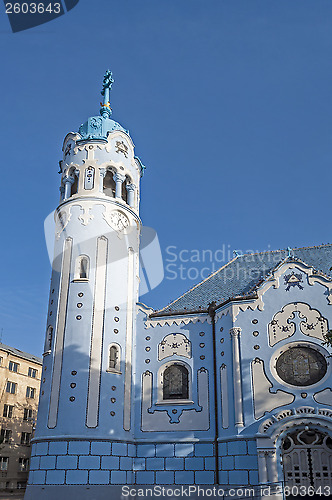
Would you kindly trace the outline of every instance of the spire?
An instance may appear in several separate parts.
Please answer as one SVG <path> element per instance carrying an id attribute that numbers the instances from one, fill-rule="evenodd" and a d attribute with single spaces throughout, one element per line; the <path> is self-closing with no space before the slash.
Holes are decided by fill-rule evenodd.
<path id="1" fill-rule="evenodd" d="M 100 103 L 101 105 L 100 113 L 102 117 L 106 118 L 110 118 L 111 114 L 112 114 L 112 110 L 110 106 L 110 91 L 114 82 L 114 80 L 112 76 L 112 72 L 109 70 L 107 70 L 104 76 L 103 83 L 103 88 L 100 95 L 104 96 L 103 102 Z"/>

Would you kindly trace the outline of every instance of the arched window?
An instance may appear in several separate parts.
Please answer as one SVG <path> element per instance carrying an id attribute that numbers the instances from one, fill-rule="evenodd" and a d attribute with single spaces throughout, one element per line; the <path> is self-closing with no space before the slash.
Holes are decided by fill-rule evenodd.
<path id="1" fill-rule="evenodd" d="M 108 363 L 108 367 L 107 371 L 112 372 L 120 373 L 120 346 L 114 343 L 109 346 Z"/>
<path id="2" fill-rule="evenodd" d="M 126 202 L 127 203 L 128 203 L 127 196 L 126 182 L 125 180 L 122 184 L 122 200 Z"/>
<path id="3" fill-rule="evenodd" d="M 103 180 L 103 191 L 105 195 L 115 198 L 115 182 L 113 178 L 113 174 L 114 175 L 112 171 L 108 170 Z"/>
<path id="4" fill-rule="evenodd" d="M 86 257 L 82 257 L 80 261 L 80 268 L 79 273 L 80 271 L 80 276 L 78 276 L 82 279 L 87 279 L 88 277 L 88 260 Z"/>
<path id="5" fill-rule="evenodd" d="M 77 258 L 76 263 L 75 276 L 75 280 L 88 280 L 89 278 L 89 257 L 85 255 L 81 255 Z"/>
<path id="6" fill-rule="evenodd" d="M 50 325 L 47 329 L 45 342 L 44 351 L 45 353 L 49 353 L 49 350 L 50 352 L 52 348 L 53 334 L 53 327 L 51 326 Z"/>
<path id="7" fill-rule="evenodd" d="M 93 167 L 89 166 L 89 167 L 85 169 L 84 184 L 84 188 L 85 190 L 89 190 L 93 189 L 94 185 L 94 176 L 95 170 Z"/>
<path id="8" fill-rule="evenodd" d="M 168 366 L 163 373 L 163 400 L 176 399 L 189 399 L 189 376 L 188 369 L 184 365 L 180 364 L 173 364 Z"/>
<path id="9" fill-rule="evenodd" d="M 71 187 L 71 196 L 75 194 L 77 194 L 78 190 L 78 179 L 77 175 L 74 175 L 74 181 Z"/>

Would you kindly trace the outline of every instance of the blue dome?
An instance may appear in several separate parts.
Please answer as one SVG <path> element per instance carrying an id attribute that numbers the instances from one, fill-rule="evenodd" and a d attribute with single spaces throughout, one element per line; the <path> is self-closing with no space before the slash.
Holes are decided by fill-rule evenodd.
<path id="1" fill-rule="evenodd" d="M 82 138 L 81 140 L 91 140 L 95 139 L 100 140 L 107 140 L 107 134 L 112 131 L 117 130 L 124 132 L 128 134 L 128 131 L 122 127 L 119 123 L 107 117 L 101 116 L 93 116 L 80 126 L 78 131 Z"/>

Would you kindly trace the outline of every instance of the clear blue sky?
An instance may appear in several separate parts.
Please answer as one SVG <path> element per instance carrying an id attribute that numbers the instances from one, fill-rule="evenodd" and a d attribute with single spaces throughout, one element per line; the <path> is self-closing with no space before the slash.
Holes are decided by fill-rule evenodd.
<path id="1" fill-rule="evenodd" d="M 111 99 L 114 119 L 130 130 L 138 154 L 148 168 L 142 182 L 141 213 L 143 223 L 157 230 L 165 258 L 169 246 L 175 247 L 179 266 L 179 250 L 261 250 L 331 243 L 332 90 L 332 2 L 328 0 L 138 0 L 80 0 L 78 6 L 64 16 L 40 27 L 13 35 L 1 4 L 0 35 L 2 52 L 1 101 L 1 227 L 0 327 L 3 331 L 2 342 L 38 355 L 42 353 L 49 289 L 50 267 L 44 243 L 43 220 L 58 204 L 59 182 L 58 167 L 63 139 L 67 132 L 74 130 L 90 115 L 98 113 L 101 83 L 105 69 L 111 68 L 115 79 Z M 156 308 L 166 305 L 200 279 L 168 279 L 175 275 L 166 271 L 166 280 L 141 300 Z M 199 269 L 213 264 L 209 262 L 183 262 L 185 278 L 188 268 Z"/>

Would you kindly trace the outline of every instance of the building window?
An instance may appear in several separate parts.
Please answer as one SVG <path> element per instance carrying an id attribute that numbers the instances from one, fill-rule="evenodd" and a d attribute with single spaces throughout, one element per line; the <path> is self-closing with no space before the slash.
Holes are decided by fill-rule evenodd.
<path id="1" fill-rule="evenodd" d="M 6 388 L 6 392 L 8 393 L 15 394 L 16 392 L 16 390 L 17 384 L 13 382 L 7 381 Z"/>
<path id="2" fill-rule="evenodd" d="M 9 371 L 16 372 L 18 372 L 19 364 L 16 363 L 12 361 L 10 361 L 9 364 L 8 369 L 9 367 Z"/>
<path id="3" fill-rule="evenodd" d="M 25 489 L 27 486 L 27 481 L 18 481 L 17 484 L 17 489 Z"/>
<path id="4" fill-rule="evenodd" d="M 8 463 L 9 459 L 8 457 L 0 457 L 0 470 L 3 471 L 7 471 L 8 467 Z"/>
<path id="5" fill-rule="evenodd" d="M 32 433 L 22 432 L 21 435 L 21 445 L 28 445 L 30 444 L 31 434 Z"/>
<path id="6" fill-rule="evenodd" d="M 4 404 L 3 417 L 11 418 L 13 414 L 13 410 L 14 406 L 10 405 Z"/>
<path id="7" fill-rule="evenodd" d="M 45 346 L 45 353 L 49 351 L 51 351 L 52 347 L 53 333 L 53 327 L 51 326 L 49 326 L 46 333 Z"/>
<path id="8" fill-rule="evenodd" d="M 26 397 L 32 399 L 36 398 L 35 397 L 35 389 L 31 387 L 27 387 L 26 393 Z"/>
<path id="9" fill-rule="evenodd" d="M 3 357 L 0 356 L 0 366 L 4 365 L 3 364 Z"/>
<path id="10" fill-rule="evenodd" d="M 89 278 L 89 257 L 85 255 L 81 255 L 76 259 L 75 276 L 74 280 L 88 280 Z"/>
<path id="11" fill-rule="evenodd" d="M 103 191 L 105 195 L 115 198 L 115 192 L 116 184 L 113 178 L 114 173 L 112 171 L 108 170 L 103 180 Z"/>
<path id="12" fill-rule="evenodd" d="M 108 371 L 120 373 L 120 346 L 117 344 L 111 344 L 109 348 L 109 350 Z"/>
<path id="13" fill-rule="evenodd" d="M 11 430 L 7 429 L 1 429 L 0 434 L 1 438 L 1 442 L 4 443 L 9 443 L 11 438 L 12 432 Z"/>
<path id="14" fill-rule="evenodd" d="M 29 458 L 19 458 L 19 471 L 22 472 L 27 472 L 29 467 Z"/>
<path id="15" fill-rule="evenodd" d="M 37 374 L 37 370 L 30 367 L 29 366 L 28 372 L 28 376 L 34 378 L 36 378 Z"/>
<path id="16" fill-rule="evenodd" d="M 279 356 L 276 363 L 276 370 L 279 377 L 285 382 L 294 386 L 307 386 L 312 385 L 320 381 L 325 375 L 327 371 L 327 362 L 323 355 L 319 352 L 309 347 L 304 345 L 298 346 L 290 347 Z"/>
<path id="17" fill-rule="evenodd" d="M 163 400 L 176 399 L 189 399 L 189 376 L 188 369 L 184 365 L 180 364 L 172 364 L 165 369 L 163 373 Z"/>
<path id="18" fill-rule="evenodd" d="M 25 408 L 24 410 L 24 414 L 23 419 L 26 420 L 31 420 L 32 418 L 32 409 Z"/>
<path id="19" fill-rule="evenodd" d="M 95 169 L 91 166 L 86 169 L 85 170 L 84 185 L 84 189 L 89 190 L 93 189 L 94 185 L 94 173 Z"/>

